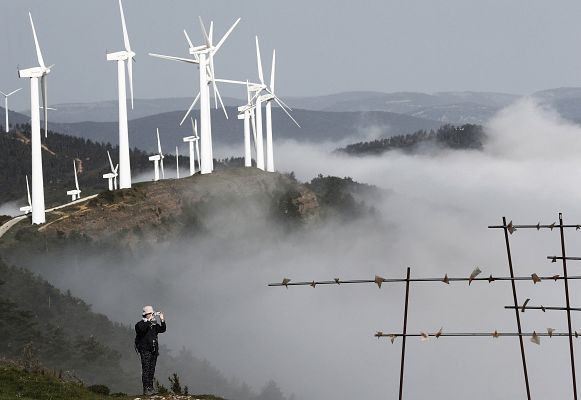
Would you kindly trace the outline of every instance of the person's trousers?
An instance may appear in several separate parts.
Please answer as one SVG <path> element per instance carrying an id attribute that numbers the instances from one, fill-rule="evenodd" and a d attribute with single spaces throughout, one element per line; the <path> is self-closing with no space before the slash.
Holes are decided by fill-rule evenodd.
<path id="1" fill-rule="evenodd" d="M 155 352 L 145 351 L 140 352 L 142 368 L 142 378 L 143 388 L 144 392 L 148 390 L 153 391 L 154 387 L 153 380 L 154 382 L 154 377 L 157 358 L 157 354 Z"/>

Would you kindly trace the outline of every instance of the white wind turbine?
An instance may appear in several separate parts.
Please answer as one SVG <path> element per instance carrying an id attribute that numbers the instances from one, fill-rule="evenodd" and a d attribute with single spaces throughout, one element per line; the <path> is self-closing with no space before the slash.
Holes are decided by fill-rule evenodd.
<path id="1" fill-rule="evenodd" d="M 28 206 L 20 207 L 20 211 L 24 212 L 25 216 L 26 215 L 32 210 L 31 197 L 29 185 L 28 177 L 26 174 L 26 178 L 27 194 Z"/>
<path id="2" fill-rule="evenodd" d="M 228 31 L 224 35 L 216 45 L 213 44 L 213 22 L 211 23 L 209 32 L 206 31 L 203 21 L 199 18 L 203 37 L 204 35 L 205 45 L 194 46 L 186 31 L 183 31 L 189 46 L 189 53 L 194 56 L 194 60 L 185 58 L 159 55 L 150 53 L 151 56 L 176 61 L 199 64 L 199 77 L 200 91 L 194 100 L 180 123 L 181 126 L 199 99 L 200 103 L 201 143 L 201 173 L 204 174 L 213 172 L 213 152 L 212 143 L 210 102 L 209 85 L 213 86 L 215 105 L 216 109 L 218 100 L 219 100 L 227 119 L 228 118 L 225 107 L 216 85 L 217 80 L 214 73 L 214 57 L 225 41 L 239 22 L 241 18 L 238 18 Z"/>
<path id="3" fill-rule="evenodd" d="M 108 158 L 110 164 L 111 172 L 103 175 L 103 179 L 108 179 L 108 187 L 110 191 L 115 190 L 117 190 L 117 181 L 119 164 L 117 164 L 114 168 L 113 164 L 109 151 L 107 151 Z"/>
<path id="4" fill-rule="evenodd" d="M 159 129 L 157 129 L 157 135 L 158 153 L 153 155 L 149 157 L 149 160 L 154 162 L 154 181 L 159 181 L 160 177 L 159 172 L 161 166 L 162 179 L 165 179 L 164 169 L 164 165 L 163 161 L 164 157 L 161 146 L 159 134 Z"/>
<path id="5" fill-rule="evenodd" d="M 274 94 L 275 77 L 275 66 L 276 52 L 273 50 L 272 64 L 271 69 L 270 84 L 269 88 L 265 85 L 260 53 L 258 37 L 256 37 L 257 60 L 259 77 L 262 87 L 260 91 L 267 91 L 266 95 L 261 96 L 259 91 L 256 101 L 257 113 L 257 135 L 259 135 L 259 139 L 262 143 L 262 122 L 261 103 L 266 101 L 266 170 L 269 172 L 274 172 L 273 140 L 272 133 L 272 101 L 274 100 L 300 129 L 300 125 L 290 114 L 285 108 L 291 109 Z"/>
<path id="6" fill-rule="evenodd" d="M 74 200 L 80 199 L 81 189 L 80 191 L 78 180 L 75 160 L 73 159 L 74 172 L 75 178 L 75 183 L 76 189 L 67 191 L 67 195 L 71 196 L 71 201 L 76 201 Z"/>
<path id="7" fill-rule="evenodd" d="M 272 144 L 272 128 L 271 107 L 270 102 L 275 101 L 280 107 L 297 126 L 300 127 L 297 121 L 292 117 L 287 109 L 292 111 L 279 97 L 274 94 L 275 58 L 275 52 L 273 52 L 273 61 L 271 71 L 271 87 L 265 85 L 260 52 L 258 37 L 255 37 L 258 72 L 260 83 L 251 83 L 231 80 L 219 79 L 215 79 L 216 82 L 232 83 L 237 84 L 246 85 L 248 91 L 254 94 L 247 106 L 254 102 L 252 114 L 255 114 L 253 127 L 255 130 L 256 161 L 257 168 L 265 170 L 264 147 L 262 129 L 262 104 L 265 100 L 267 104 L 267 171 L 274 172 L 274 162 Z M 267 92 L 263 96 L 262 92 Z"/>
<path id="8" fill-rule="evenodd" d="M 0 92 L 5 98 L 5 132 L 8 133 L 9 131 L 9 126 L 8 97 L 16 93 L 21 90 L 23 88 L 19 88 L 9 93 L 5 93 L 1 91 Z"/>
<path id="9" fill-rule="evenodd" d="M 195 174 L 196 172 L 195 162 L 197 157 L 198 166 L 198 170 L 202 169 L 201 168 L 200 163 L 200 152 L 198 143 L 200 138 L 199 138 L 197 130 L 197 120 L 195 121 L 191 118 L 192 127 L 193 135 L 183 138 L 183 142 L 189 142 L 189 158 L 190 176 Z M 193 152 L 195 148 L 195 153 Z"/>
<path id="10" fill-rule="evenodd" d="M 176 179 L 178 179 L 180 178 L 179 171 L 179 153 L 178 146 L 176 146 Z"/>
<path id="11" fill-rule="evenodd" d="M 119 173 L 120 189 L 131 188 L 131 175 L 127 113 L 127 100 L 125 70 L 125 62 L 127 62 L 127 67 L 129 79 L 131 100 L 131 106 L 133 110 L 133 65 L 135 54 L 131 49 L 127 31 L 125 18 L 121 0 L 119 0 L 119 6 L 120 10 L 125 50 L 107 54 L 107 61 L 117 61 L 118 71 L 118 91 L 119 113 L 119 159 L 120 169 Z"/>
<path id="12" fill-rule="evenodd" d="M 42 149 L 41 144 L 40 121 L 39 88 L 39 80 L 41 78 L 43 103 L 44 111 L 45 135 L 47 131 L 47 116 L 48 112 L 47 105 L 47 76 L 51 71 L 51 67 L 47 67 L 44 62 L 35 29 L 31 14 L 29 13 L 30 20 L 35 43 L 36 50 L 39 67 L 30 68 L 18 71 L 20 78 L 29 78 L 31 85 L 31 145 L 32 149 L 31 153 L 32 159 L 32 224 L 42 224 L 46 222 L 45 211 L 42 158 Z"/>

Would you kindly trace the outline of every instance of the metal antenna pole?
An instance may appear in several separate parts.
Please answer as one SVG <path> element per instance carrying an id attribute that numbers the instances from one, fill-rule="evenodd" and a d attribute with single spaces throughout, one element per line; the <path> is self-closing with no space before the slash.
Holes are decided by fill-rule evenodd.
<path id="1" fill-rule="evenodd" d="M 572 335 L 572 331 L 571 314 L 569 292 L 567 274 L 566 255 L 565 251 L 564 230 L 563 222 L 562 213 L 559 213 L 559 225 L 561 242 L 562 258 L 564 279 L 565 293 L 566 299 L 567 317 L 569 337 L 570 356 L 571 364 L 572 377 L 573 391 L 574 399 L 577 400 L 577 393 L 576 380 L 575 365 L 573 344 Z"/>
<path id="2" fill-rule="evenodd" d="M 399 400 L 403 400 L 403 385 L 404 373 L 405 355 L 407 328 L 408 306 L 409 295 L 410 273 L 410 269 L 408 266 L 407 271 L 406 280 L 405 301 L 404 314 L 402 344 L 401 362 L 400 373 L 399 396 Z"/>
<path id="3" fill-rule="evenodd" d="M 519 311 L 516 307 L 518 307 L 517 295 L 515 281 L 511 279 L 511 284 L 512 288 L 513 298 L 515 309 L 515 313 L 517 324 L 521 354 L 524 375 L 527 395 L 527 399 L 531 400 L 530 388 L 529 383 L 526 359 L 523 340 L 522 333 Z M 503 224 L 507 254 L 508 262 L 510 273 L 511 278 L 514 278 L 514 274 L 508 232 L 506 220 L 506 217 L 503 217 Z"/>

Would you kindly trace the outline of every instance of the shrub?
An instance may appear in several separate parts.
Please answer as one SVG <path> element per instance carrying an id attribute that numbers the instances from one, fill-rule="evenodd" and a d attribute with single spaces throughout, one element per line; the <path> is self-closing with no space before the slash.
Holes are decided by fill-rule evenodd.
<path id="1" fill-rule="evenodd" d="M 106 396 L 110 394 L 110 388 L 105 385 L 101 385 L 98 384 L 89 386 L 88 387 L 87 389 L 94 393 L 103 395 L 107 395 Z"/>

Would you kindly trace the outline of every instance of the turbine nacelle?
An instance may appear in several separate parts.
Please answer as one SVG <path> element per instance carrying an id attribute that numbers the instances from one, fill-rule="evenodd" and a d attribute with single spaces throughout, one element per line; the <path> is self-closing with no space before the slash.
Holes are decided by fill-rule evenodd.
<path id="1" fill-rule="evenodd" d="M 136 53 L 132 51 L 118 51 L 120 52 L 108 53 L 107 56 L 107 60 L 110 61 L 126 61 L 131 59 L 135 59 Z"/>
<path id="2" fill-rule="evenodd" d="M 261 101 L 265 102 L 273 100 L 277 97 L 272 94 L 268 93 L 268 94 L 260 96 L 259 97 Z"/>
<path id="3" fill-rule="evenodd" d="M 80 198 L 81 191 L 79 190 L 71 190 L 66 192 L 69 197 L 70 195 L 73 202 L 74 201 Z"/>
<path id="4" fill-rule="evenodd" d="M 44 76 L 48 75 L 51 71 L 51 69 L 47 67 L 34 67 L 32 68 L 25 69 L 21 70 L 18 70 L 19 78 L 41 78 Z"/>
<path id="5" fill-rule="evenodd" d="M 210 47 L 209 47 L 205 45 L 201 45 L 201 46 L 190 47 L 189 49 L 189 53 L 192 55 L 195 55 L 203 53 L 210 53 L 214 48 L 214 46 Z"/>

